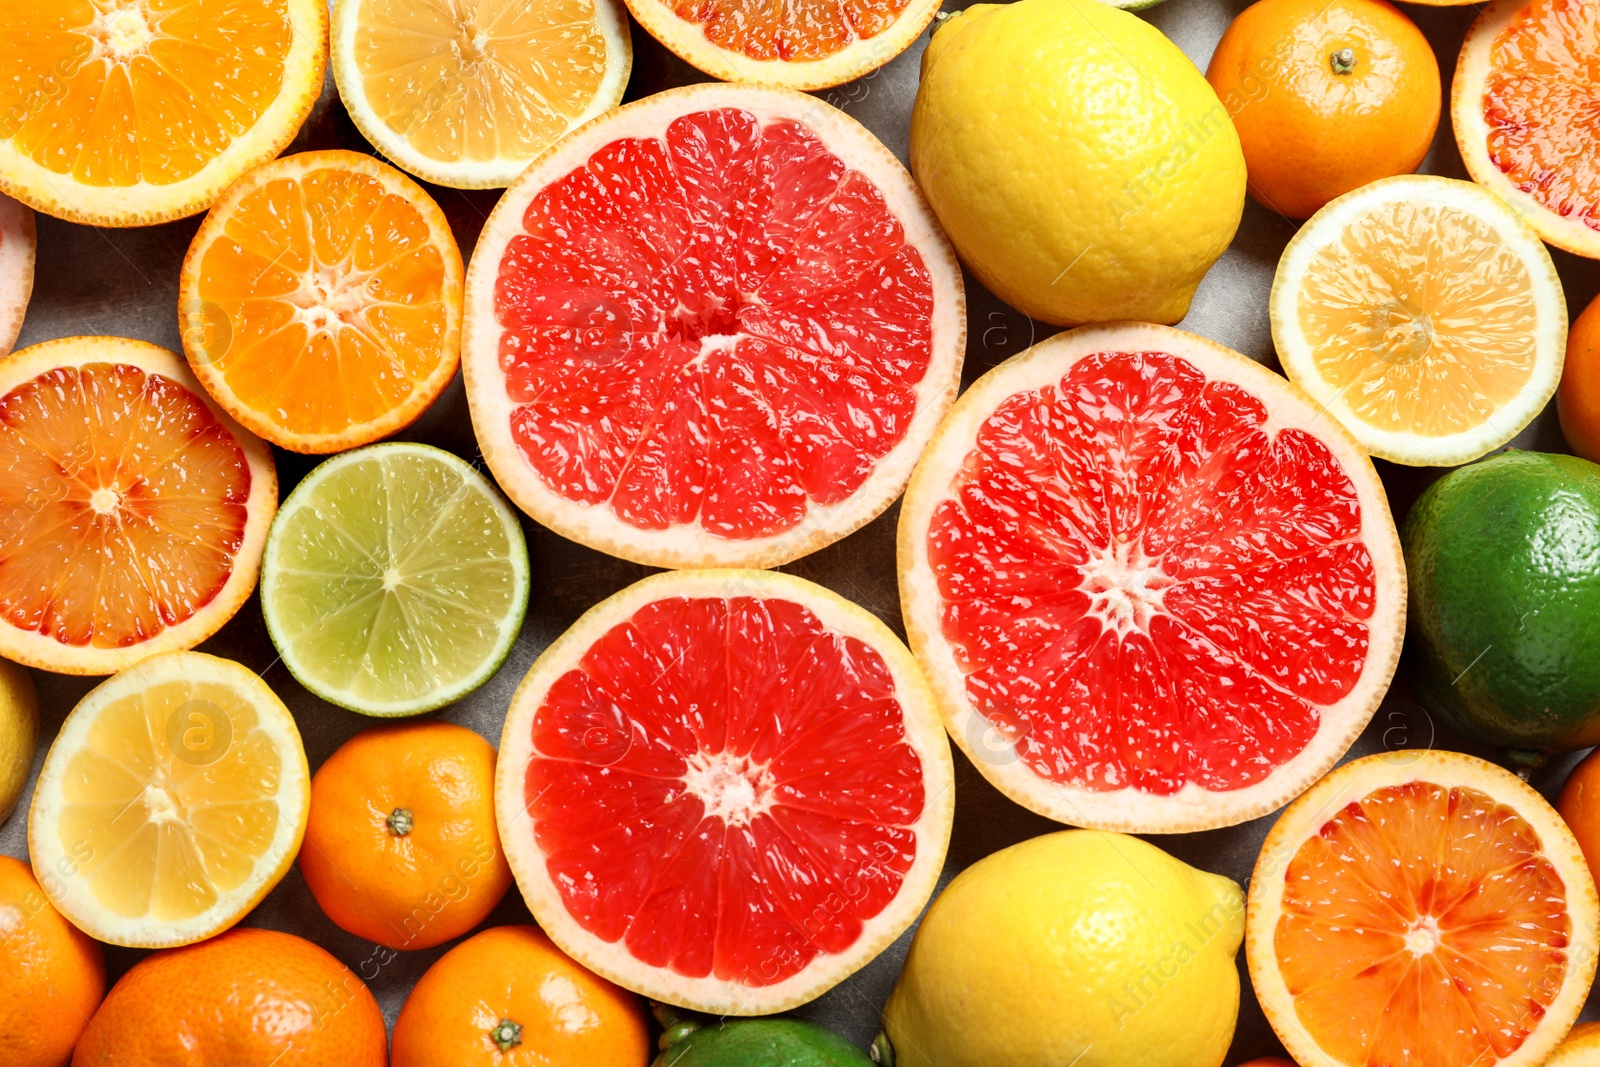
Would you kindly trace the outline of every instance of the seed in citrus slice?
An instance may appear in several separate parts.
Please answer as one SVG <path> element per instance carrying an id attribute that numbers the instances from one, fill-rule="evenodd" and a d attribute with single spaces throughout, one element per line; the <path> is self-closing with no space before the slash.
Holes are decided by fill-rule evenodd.
<path id="1" fill-rule="evenodd" d="M 779 1011 L 814 998 L 868 962 L 913 921 L 933 891 L 948 841 L 953 806 L 951 758 L 924 679 L 907 650 L 874 615 L 818 586 L 777 572 L 706 570 L 662 573 L 636 583 L 590 610 L 540 657 L 516 692 L 506 719 L 496 771 L 497 821 L 505 853 L 538 924 L 573 958 L 606 978 L 657 1000 L 718 1014 L 749 1015 Z"/>
<path id="2" fill-rule="evenodd" d="M 1296 1063 L 1306 1067 L 1369 1067 L 1380 1064 L 1505 1067 L 1542 1065 L 1579 1015 L 1595 972 L 1597 926 L 1600 916 L 1594 883 L 1571 832 L 1543 798 L 1509 771 L 1457 752 L 1405 750 L 1354 760 L 1324 778 L 1285 811 L 1267 837 L 1251 880 L 1245 946 L 1252 981 L 1266 1016 Z"/>
<path id="3" fill-rule="evenodd" d="M 0 194 L 0 357 L 9 353 L 21 329 L 33 287 L 36 250 L 36 237 L 33 211 L 10 197 Z"/>
<path id="4" fill-rule="evenodd" d="M 0 188 L 40 211 L 75 222 L 107 226 L 144 226 L 202 212 L 243 172 L 277 155 L 292 140 L 321 92 L 328 53 L 326 0 L 94 0 L 8 0 L 0 9 Z"/>
<path id="5" fill-rule="evenodd" d="M 302 840 L 309 806 L 309 771 L 296 724 L 287 709 L 261 678 L 236 662 L 196 652 L 174 652 L 149 658 L 91 689 L 67 717 L 46 758 L 34 793 L 28 827 L 29 854 L 40 882 L 56 907 L 82 930 L 101 941 L 131 947 L 157 948 L 201 941 L 233 925 L 265 897 L 289 869 Z"/>
<path id="6" fill-rule="evenodd" d="M 529 591 L 527 551 L 517 517 L 486 478 L 453 454 L 422 444 L 391 442 L 349 452 L 323 462 L 302 480 L 285 502 L 269 536 L 262 569 L 261 604 L 271 638 L 293 676 L 318 697 L 360 713 L 378 716 L 409 715 L 441 707 L 480 687 L 501 665 L 519 633 Z"/>
<path id="7" fill-rule="evenodd" d="M 1452 119 L 1461 156 L 1472 178 L 1509 203 L 1546 242 L 1579 255 L 1600 259 L 1600 111 L 1595 106 L 1600 80 L 1594 57 L 1600 45 L 1600 4 L 1590 0 L 1496 0 L 1481 8 L 1462 45 L 1452 85 Z"/>
<path id="8" fill-rule="evenodd" d="M 801 93 L 742 85 L 701 84 L 665 92 L 608 113 L 541 156 L 503 197 L 483 230 L 469 270 L 462 371 L 484 460 L 513 501 L 550 529 L 601 551 L 654 566 L 774 565 L 818 549 L 870 521 L 892 502 L 958 386 L 965 331 L 962 285 L 954 257 L 906 171 L 872 135 L 839 111 Z"/>
<path id="9" fill-rule="evenodd" d="M 451 380 L 458 366 L 463 272 L 460 254 L 445 216 L 424 190 L 404 174 L 366 154 L 331 149 L 283 157 L 248 173 L 224 193 L 196 233 L 182 267 L 179 298 L 185 352 L 199 380 L 239 422 L 273 443 L 296 452 L 327 453 L 367 443 L 402 429 L 419 417 Z"/>
<path id="10" fill-rule="evenodd" d="M 708 0 L 702 4 L 678 0 L 626 0 L 632 15 L 656 40 L 696 68 L 723 80 L 810 90 L 833 87 L 872 72 L 902 53 L 921 33 L 939 10 L 939 0 L 850 0 L 846 3 L 806 0 L 774 4 L 743 0 Z"/>
<path id="11" fill-rule="evenodd" d="M 556 0 L 535 4 L 495 0 L 453 0 L 448 4 L 419 4 L 404 0 L 336 0 L 333 6 L 331 48 L 333 70 L 344 105 L 363 135 L 399 166 L 429 182 L 462 188 L 505 187 L 536 157 L 564 134 L 615 106 L 622 98 L 632 64 L 631 44 L 622 0 Z"/>
<path id="12" fill-rule="evenodd" d="M 212 405 L 179 356 L 148 343 L 111 337 L 78 337 L 37 344 L 0 360 L 0 468 L 9 473 L 0 482 L 0 656 L 42 669 L 71 674 L 110 674 L 154 653 L 193 647 L 213 634 L 233 615 L 255 587 L 263 544 L 277 505 L 277 481 L 270 450 Z"/>
<path id="13" fill-rule="evenodd" d="M 1075 826 L 1153 833 L 1190 831 L 1243 822 L 1283 805 L 1331 767 L 1361 732 L 1389 685 L 1401 647 L 1406 581 L 1397 534 L 1372 463 L 1338 426 L 1283 379 L 1237 353 L 1183 331 L 1143 324 L 1111 324 L 1061 333 L 1000 365 L 967 390 L 920 461 L 901 509 L 898 556 L 902 609 L 911 643 L 940 699 L 950 735 L 997 788 L 1030 809 Z"/>
<path id="14" fill-rule="evenodd" d="M 1286 375 L 1343 424 L 1372 455 L 1403 464 L 1444 466 L 1466 463 L 1508 442 L 1542 410 L 1560 381 L 1567 333 L 1564 291 L 1548 252 L 1535 234 L 1502 199 L 1471 183 L 1427 175 L 1406 175 L 1376 181 L 1327 204 L 1291 240 L 1278 264 L 1269 303 L 1273 338 Z"/>

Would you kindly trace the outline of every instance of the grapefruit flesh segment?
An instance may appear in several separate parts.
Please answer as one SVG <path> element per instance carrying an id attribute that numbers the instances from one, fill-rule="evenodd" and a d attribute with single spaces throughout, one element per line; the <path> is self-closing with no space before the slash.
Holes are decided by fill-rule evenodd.
<path id="1" fill-rule="evenodd" d="M 606 942 L 621 942 L 637 961 L 692 978 L 712 976 L 750 988 L 791 979 L 821 954 L 845 952 L 899 892 L 919 850 L 938 847 L 915 833 L 925 805 L 923 764 L 907 737 L 894 681 L 880 654 L 861 640 L 831 631 L 803 604 L 761 597 L 676 598 L 652 602 L 603 634 L 574 667 L 553 682 L 532 723 L 533 752 L 523 791 L 536 842 L 566 910 L 580 927 Z"/>
<path id="2" fill-rule="evenodd" d="M 724 540 L 765 537 L 799 526 L 813 504 L 836 504 L 852 495 L 907 432 L 932 354 L 933 284 L 928 269 L 873 183 L 829 151 L 805 125 L 787 118 L 764 122 L 742 109 L 718 108 L 676 117 L 661 137 L 621 138 L 603 146 L 586 163 L 535 194 L 501 261 L 494 299 L 515 444 L 546 485 L 573 503 L 606 506 L 631 527 L 652 531 L 692 522 Z"/>
<path id="3" fill-rule="evenodd" d="M 1413 1063 L 1423 1067 L 1496 1062 L 1514 1054 L 1544 1017 L 1563 987 L 1572 928 L 1563 878 L 1543 852 L 1539 834 L 1518 812 L 1478 789 L 1416 781 L 1379 788 L 1340 810 L 1298 848 L 1286 870 L 1282 906 L 1272 945 L 1300 1024 L 1325 1052 L 1345 1064 Z"/>
<path id="4" fill-rule="evenodd" d="M 44 372 L 0 397 L 0 466 L 13 473 L 0 488 L 0 616 L 11 625 L 74 647 L 123 648 L 142 643 L 192 617 L 215 598 L 230 578 L 244 537 L 252 479 L 250 464 L 240 444 L 195 394 L 179 382 L 136 366 L 113 363 L 88 363 Z"/>
<path id="5" fill-rule="evenodd" d="M 755 60 L 812 61 L 835 55 L 857 41 L 872 38 L 893 24 L 910 0 L 889 0 L 876 4 L 853 0 L 844 3 L 810 2 L 776 4 L 759 0 L 678 0 L 671 6 L 679 18 L 700 25 L 708 43 Z"/>
<path id="6" fill-rule="evenodd" d="M 1584 0 L 1533 0 L 1515 14 L 1490 45 L 1489 72 L 1483 87 L 1482 111 L 1489 130 L 1487 149 L 1490 161 L 1520 190 L 1557 214 L 1600 232 L 1600 112 L 1595 102 L 1600 89 L 1600 68 L 1594 57 L 1600 53 L 1600 6 Z"/>
<path id="7" fill-rule="evenodd" d="M 1303 749 L 1318 731 L 1321 709 L 1350 693 L 1365 664 L 1375 596 L 1372 558 L 1361 538 L 1361 508 L 1354 484 L 1322 440 L 1300 429 L 1266 430 L 1267 407 L 1230 381 L 1209 381 L 1191 361 L 1160 352 L 1106 352 L 1080 360 L 1056 385 L 1017 393 L 991 413 L 928 531 L 928 554 L 942 599 L 942 630 L 964 672 L 966 696 L 980 714 L 1014 742 L 1020 759 L 1044 779 L 1102 792 L 1127 788 L 1167 796 L 1191 782 L 1212 791 L 1256 784 Z"/>

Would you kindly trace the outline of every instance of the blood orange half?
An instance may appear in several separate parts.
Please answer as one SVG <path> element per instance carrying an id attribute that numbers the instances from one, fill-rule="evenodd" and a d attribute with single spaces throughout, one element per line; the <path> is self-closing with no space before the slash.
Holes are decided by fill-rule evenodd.
<path id="1" fill-rule="evenodd" d="M 814 998 L 872 959 L 916 918 L 935 886 L 948 842 L 953 806 L 951 759 L 927 685 L 911 655 L 876 617 L 825 589 L 781 573 L 709 570 L 658 574 L 625 589 L 588 612 L 537 661 L 511 700 L 495 775 L 499 834 L 521 890 L 539 924 L 565 951 L 597 973 L 652 998 L 717 1014 L 748 1015 L 779 1011 Z"/>
<path id="2" fill-rule="evenodd" d="M 0 656 L 46 670 L 76 674 L 110 674 L 158 652 L 192 648 L 230 619 L 255 586 L 266 534 L 277 506 L 277 482 L 270 451 L 212 404 L 179 356 L 146 342 L 108 337 L 76 337 L 35 345 L 0 361 L 0 503 Z"/>
<path id="3" fill-rule="evenodd" d="M 31 209 L 4 194 L 0 194 L 0 356 L 8 354 L 20 331 L 33 288 L 36 246 L 34 213 Z"/>
<path id="4" fill-rule="evenodd" d="M 798 92 L 705 83 L 666 92 L 610 112 L 566 138 L 530 166 L 500 201 L 483 231 L 468 272 L 462 369 L 482 455 L 503 488 L 528 513 L 558 533 L 611 554 L 656 566 L 771 566 L 843 537 L 877 515 L 894 499 L 957 389 L 965 334 L 962 285 L 953 255 L 906 171 L 866 130 L 830 106 Z"/>
<path id="5" fill-rule="evenodd" d="M 1600 0 L 1496 0 L 1483 8 L 1464 40 L 1452 85 L 1452 120 L 1462 157 L 1473 179 L 1507 201 L 1548 243 L 1581 256 L 1600 258 L 1600 84 L 1595 58 L 1600 42 Z"/>
<path id="6" fill-rule="evenodd" d="M 1138 832 L 1179 832 L 1237 823 L 1279 807 L 1330 768 L 1360 733 L 1388 687 L 1401 646 L 1406 580 L 1396 531 L 1372 463 L 1339 425 L 1280 377 L 1235 352 L 1180 330 L 1140 324 L 1110 324 L 1062 333 L 1009 360 L 975 383 L 951 412 L 914 474 L 900 515 L 899 560 L 902 607 L 912 645 L 941 701 L 951 736 L 997 788 L 1037 812 L 1073 825 Z"/>
<path id="7" fill-rule="evenodd" d="M 1446 751 L 1400 751 L 1352 761 L 1326 777 L 1286 810 L 1267 838 L 1251 880 L 1245 948 L 1252 982 L 1268 1019 L 1293 1057 L 1302 1067 L 1462 1067 L 1531 1067 L 1545 1062 L 1578 1016 L 1595 975 L 1599 909 L 1593 880 L 1572 833 L 1545 800 L 1513 774 L 1473 757 Z"/>

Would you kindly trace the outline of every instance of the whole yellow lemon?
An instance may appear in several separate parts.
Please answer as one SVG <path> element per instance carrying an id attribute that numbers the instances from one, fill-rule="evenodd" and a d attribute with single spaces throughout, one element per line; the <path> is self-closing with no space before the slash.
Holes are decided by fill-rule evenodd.
<path id="1" fill-rule="evenodd" d="M 972 6 L 939 25 L 925 53 L 910 129 L 912 171 L 965 264 L 993 293 L 1037 320 L 1060 325 L 1131 319 L 1171 324 L 1184 317 L 1201 278 L 1230 242 L 1239 224 L 1246 188 L 1246 168 L 1237 133 L 1226 110 L 1199 70 L 1172 42 L 1140 18 L 1096 0 L 1021 0 Z"/>
<path id="2" fill-rule="evenodd" d="M 38 707 L 36 690 L 28 669 L 0 658 L 0 822 L 4 822 L 14 808 L 29 775 L 36 747 L 38 727 Z"/>
<path id="3" fill-rule="evenodd" d="M 885 1009 L 878 1054 L 898 1067 L 1130 1067 L 1221 1067 L 1236 1026 L 1240 989 L 1235 959 L 1244 933 L 1245 905 L 1241 888 L 1230 879 L 1193 868 L 1138 838 L 1096 831 L 1070 830 L 1038 837 L 990 855 L 958 875 L 935 901 L 917 931 L 902 973 Z"/>

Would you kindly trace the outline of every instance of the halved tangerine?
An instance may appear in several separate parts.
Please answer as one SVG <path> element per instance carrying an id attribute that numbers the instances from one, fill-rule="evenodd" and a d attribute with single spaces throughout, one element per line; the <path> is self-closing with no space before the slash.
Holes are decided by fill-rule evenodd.
<path id="1" fill-rule="evenodd" d="M 948 843 L 953 807 L 951 759 L 925 680 L 907 650 L 877 617 L 821 587 L 777 572 L 705 570 L 656 574 L 591 609 L 538 659 L 514 696 L 504 727 L 496 773 L 497 820 L 504 849 L 530 910 L 553 941 L 594 972 L 655 999 L 717 1014 L 748 1015 L 780 1011 L 814 998 L 874 958 L 917 917 L 934 888 Z"/>
<path id="2" fill-rule="evenodd" d="M 325 0 L 7 0 L 0 8 L 0 188 L 37 209 L 79 223 L 110 226 L 148 225 L 201 212 L 242 172 L 276 155 L 293 139 L 321 92 L 327 57 L 328 12 Z"/>
<path id="3" fill-rule="evenodd" d="M 267 531 L 277 507 L 277 481 L 270 450 L 211 403 L 179 357 L 150 343 L 110 337 L 78 337 L 35 345 L 0 361 L 0 507 L 0 656 L 42 669 L 71 674 L 109 674 L 157 652 L 190 648 L 209 637 L 233 615 L 255 587 Z"/>
<path id="4" fill-rule="evenodd" d="M 1600 85 L 1600 69 L 1594 60 L 1600 44 L 1600 0 L 1495 0 L 1482 9 L 1463 42 L 1452 85 L 1452 120 L 1461 156 L 1472 178 L 1512 205 L 1546 242 L 1579 255 L 1600 259 Z"/>
<path id="5" fill-rule="evenodd" d="M 654 566 L 772 566 L 829 544 L 879 515 L 900 492 L 920 451 L 956 394 L 965 342 L 964 294 L 954 255 L 906 170 L 868 131 L 834 108 L 801 93 L 743 85 L 699 84 L 662 93 L 611 112 L 566 138 L 532 164 L 499 202 L 484 229 L 469 269 L 462 360 L 473 423 L 485 460 L 512 500 L 547 527 L 595 549 Z"/>
<path id="6" fill-rule="evenodd" d="M 1578 1017 L 1595 975 L 1597 926 L 1600 921 L 1594 882 L 1572 833 L 1544 799 L 1512 773 L 1473 757 L 1449 751 L 1399 751 L 1358 759 L 1330 774 L 1288 808 L 1268 835 L 1251 880 L 1245 943 L 1252 982 L 1268 1019 L 1295 1061 L 1305 1067 L 1519 1067 L 1544 1063 Z"/>
<path id="7" fill-rule="evenodd" d="M 1373 465 L 1344 430 L 1282 378 L 1220 345 L 1168 327 L 1126 323 L 1083 328 L 1051 337 L 986 374 L 963 395 L 920 462 L 902 505 L 898 547 L 902 609 L 912 647 L 928 671 L 952 737 L 996 787 L 1034 811 L 1073 825 L 1138 832 L 1180 832 L 1238 823 L 1281 806 L 1331 767 L 1361 732 L 1387 689 L 1401 648 L 1406 580 L 1397 533 Z"/>

